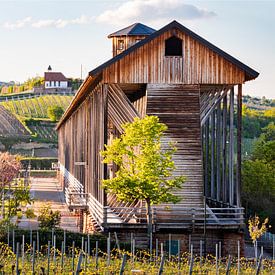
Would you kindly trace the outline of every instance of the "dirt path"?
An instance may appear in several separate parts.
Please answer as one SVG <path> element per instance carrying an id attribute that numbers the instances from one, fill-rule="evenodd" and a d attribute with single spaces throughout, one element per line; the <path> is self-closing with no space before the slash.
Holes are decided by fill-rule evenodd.
<path id="1" fill-rule="evenodd" d="M 77 224 L 77 217 L 73 216 L 73 214 L 69 211 L 64 199 L 64 195 L 62 190 L 58 183 L 58 181 L 54 178 L 31 178 L 31 195 L 35 200 L 34 204 L 32 207 L 37 215 L 39 210 L 44 203 L 50 203 L 52 210 L 59 210 L 61 213 L 61 222 L 60 227 L 69 231 L 78 231 Z M 29 220 L 23 218 L 20 223 L 19 227 L 30 229 L 30 228 L 35 229 L 39 226 L 36 218 Z"/>

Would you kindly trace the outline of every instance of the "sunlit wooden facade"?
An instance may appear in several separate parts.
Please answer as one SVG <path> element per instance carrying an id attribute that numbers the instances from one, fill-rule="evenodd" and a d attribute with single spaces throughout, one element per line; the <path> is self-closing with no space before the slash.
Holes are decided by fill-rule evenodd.
<path id="1" fill-rule="evenodd" d="M 146 115 L 158 115 L 161 121 L 167 124 L 168 128 L 163 142 L 174 141 L 178 144 L 174 160 L 177 168 L 175 174 L 187 176 L 187 180 L 177 195 L 181 197 L 181 202 L 175 205 L 162 205 L 154 207 L 154 228 L 156 232 L 171 230 L 200 230 L 204 228 L 239 230 L 243 223 L 243 209 L 240 204 L 241 168 L 241 132 L 242 84 L 257 77 L 258 73 L 175 21 L 159 30 L 137 35 L 137 41 L 126 47 L 121 53 L 117 54 L 118 40 L 129 39 L 134 42 L 135 37 L 120 32 L 118 36 L 113 35 L 113 58 L 91 71 L 72 101 L 58 125 L 59 143 L 60 180 L 67 195 L 67 201 L 70 207 L 84 212 L 86 219 L 85 226 L 91 221 L 95 230 L 104 231 L 146 228 L 144 203 L 140 201 L 134 201 L 129 204 L 118 202 L 115 195 L 107 195 L 101 187 L 102 179 L 114 176 L 115 168 L 103 164 L 99 153 L 110 140 L 122 133 L 121 124 Z"/>

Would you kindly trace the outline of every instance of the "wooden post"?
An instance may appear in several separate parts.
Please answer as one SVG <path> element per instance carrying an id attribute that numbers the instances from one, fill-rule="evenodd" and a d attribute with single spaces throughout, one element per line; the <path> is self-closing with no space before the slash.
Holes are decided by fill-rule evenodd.
<path id="1" fill-rule="evenodd" d="M 215 111 L 214 109 L 211 115 L 211 121 L 210 119 L 211 125 L 211 198 L 214 199 L 215 197 Z"/>
<path id="2" fill-rule="evenodd" d="M 223 157 L 222 164 L 222 190 L 223 195 L 222 199 L 224 202 L 228 202 L 227 185 L 227 175 L 226 171 L 227 163 L 227 148 L 226 144 L 227 140 L 227 97 L 226 95 L 223 99 L 222 121 L 222 153 Z"/>
<path id="3" fill-rule="evenodd" d="M 221 188 L 221 178 L 220 171 L 221 165 L 220 167 L 221 153 L 221 112 L 221 103 L 219 102 L 217 106 L 216 128 L 216 197 L 217 201 L 220 201 Z"/>
<path id="4" fill-rule="evenodd" d="M 241 172 L 242 152 L 241 153 L 242 145 L 242 99 L 242 84 L 239 84 L 238 86 L 237 105 L 237 160 L 236 179 L 236 202 L 237 206 L 240 206 L 241 204 L 241 200 L 240 196 L 241 192 Z"/>
<path id="5" fill-rule="evenodd" d="M 229 201 L 230 205 L 233 205 L 234 203 L 234 87 L 232 87 L 230 91 L 230 107 L 229 114 L 230 118 L 229 129 Z"/>
<path id="6" fill-rule="evenodd" d="M 209 162 L 209 120 L 208 118 L 205 124 L 205 165 L 204 169 L 205 175 L 205 181 L 204 194 L 205 196 L 209 196 Z"/>

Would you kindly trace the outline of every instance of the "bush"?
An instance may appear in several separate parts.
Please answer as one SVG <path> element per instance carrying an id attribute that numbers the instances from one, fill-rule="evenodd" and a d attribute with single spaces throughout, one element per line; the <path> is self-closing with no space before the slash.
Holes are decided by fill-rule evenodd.
<path id="1" fill-rule="evenodd" d="M 38 220 L 40 229 L 48 229 L 55 228 L 60 224 L 61 220 L 61 215 L 60 211 L 53 211 L 48 203 L 42 206 L 42 207 L 39 211 Z"/>
<path id="2" fill-rule="evenodd" d="M 63 114 L 64 112 L 63 108 L 60 106 L 55 105 L 55 106 L 48 107 L 47 112 L 47 114 L 51 121 L 55 122 L 59 120 Z"/>

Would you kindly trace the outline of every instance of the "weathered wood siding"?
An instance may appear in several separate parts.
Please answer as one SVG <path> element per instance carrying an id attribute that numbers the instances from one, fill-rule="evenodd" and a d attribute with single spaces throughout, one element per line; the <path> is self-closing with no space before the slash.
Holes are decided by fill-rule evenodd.
<path id="1" fill-rule="evenodd" d="M 101 182 L 104 177 L 104 166 L 99 152 L 104 149 L 104 145 L 106 142 L 106 135 L 107 131 L 106 122 L 107 115 L 106 110 L 106 100 L 107 92 L 104 88 L 104 85 L 98 85 L 66 122 L 59 129 L 59 162 L 64 165 L 67 170 L 84 185 L 85 192 L 91 193 L 99 202 L 103 203 L 104 199 L 103 189 L 101 187 Z"/>
<path id="2" fill-rule="evenodd" d="M 189 36 L 178 30 L 170 30 L 152 40 L 123 58 L 103 70 L 103 81 L 107 83 L 171 83 L 194 84 L 236 84 L 243 83 L 245 79 L 244 72 L 228 61 Z M 183 57 L 165 57 L 165 40 L 174 34 L 183 40 Z"/>
<path id="3" fill-rule="evenodd" d="M 174 159 L 176 168 L 175 175 L 183 175 L 187 177 L 187 179 L 180 191 L 176 192 L 182 199 L 181 203 L 188 207 L 199 207 L 203 205 L 203 178 L 202 155 L 201 141 L 200 122 L 200 93 L 198 85 L 191 86 L 181 85 L 169 85 L 147 84 L 147 115 L 157 115 L 160 119 L 161 122 L 165 123 L 168 127 L 164 141 L 166 143 L 171 141 L 176 143 L 177 151 L 174 156 Z"/>
<path id="4" fill-rule="evenodd" d="M 120 53 L 126 49 L 132 46 L 138 42 L 138 40 L 141 40 L 145 38 L 146 36 L 142 35 L 144 36 L 130 36 L 112 37 L 113 55 L 114 56 L 118 55 Z M 123 50 L 119 49 L 119 40 L 123 40 L 124 42 L 124 48 Z"/>

